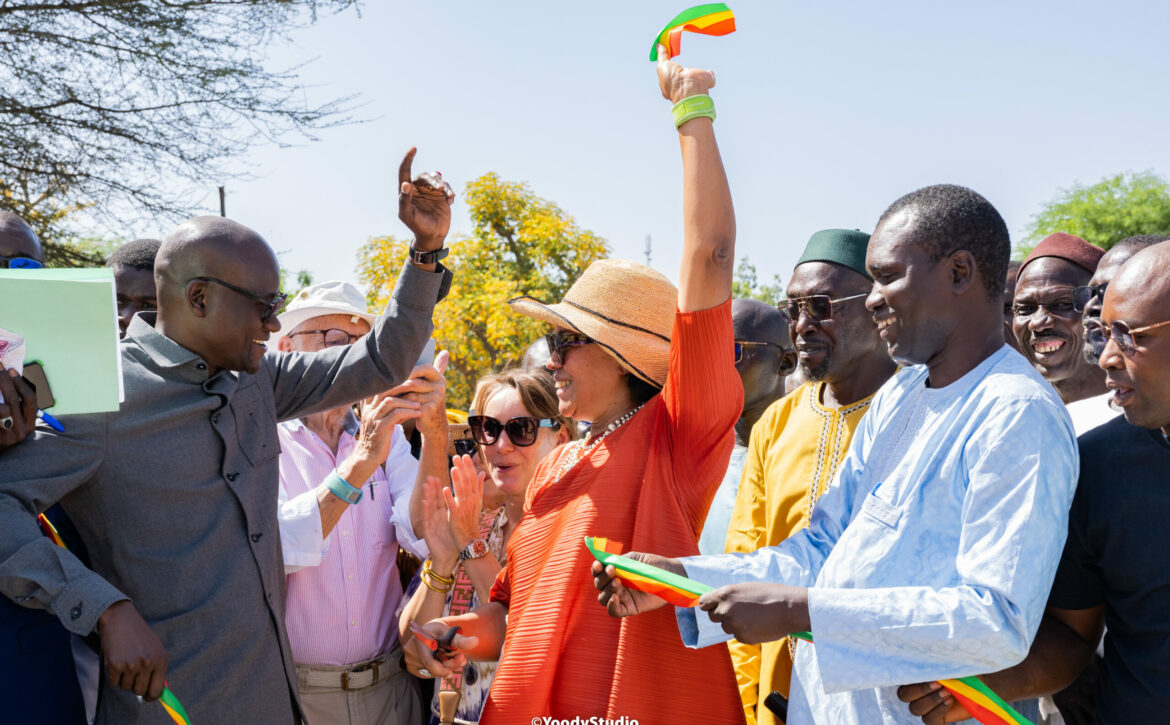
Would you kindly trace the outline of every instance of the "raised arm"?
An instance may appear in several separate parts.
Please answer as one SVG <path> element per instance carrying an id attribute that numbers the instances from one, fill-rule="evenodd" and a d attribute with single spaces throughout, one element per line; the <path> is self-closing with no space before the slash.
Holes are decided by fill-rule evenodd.
<path id="1" fill-rule="evenodd" d="M 345 405 L 374 395 L 406 381 L 433 330 L 432 319 L 434 305 L 445 296 L 450 286 L 451 273 L 435 260 L 421 263 L 413 260 L 404 265 L 390 300 L 368 334 L 358 343 L 313 353 L 267 353 L 264 363 L 273 379 L 275 403 L 279 420 L 286 420 Z M 409 180 L 415 151 L 412 147 L 399 168 L 399 217 L 414 235 L 413 252 L 434 252 L 442 247 L 450 226 L 450 207 L 455 195 L 449 185 L 436 173 L 425 173 Z"/>
<path id="2" fill-rule="evenodd" d="M 678 126 L 684 173 L 684 248 L 679 280 L 679 310 L 689 312 L 717 307 L 730 297 L 734 258 L 735 222 L 731 196 L 714 133 L 712 118 L 701 116 L 686 121 Z M 660 86 L 663 96 L 675 104 L 693 96 L 706 96 L 715 84 L 714 72 L 686 68 L 666 59 L 667 55 L 660 49 L 658 71 Z"/>

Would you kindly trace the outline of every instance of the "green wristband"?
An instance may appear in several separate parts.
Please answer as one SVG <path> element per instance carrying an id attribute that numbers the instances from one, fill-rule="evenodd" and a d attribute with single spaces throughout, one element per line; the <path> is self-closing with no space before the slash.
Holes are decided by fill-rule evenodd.
<path id="1" fill-rule="evenodd" d="M 709 95 L 702 94 L 684 98 L 673 106 L 672 113 L 676 128 L 693 118 L 704 117 L 714 120 L 716 116 L 713 100 Z"/>

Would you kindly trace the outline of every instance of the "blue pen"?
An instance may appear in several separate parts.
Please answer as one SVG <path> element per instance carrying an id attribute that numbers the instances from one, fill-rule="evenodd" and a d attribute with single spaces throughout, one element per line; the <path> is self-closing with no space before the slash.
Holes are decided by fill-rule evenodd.
<path id="1" fill-rule="evenodd" d="M 46 412 L 38 409 L 37 417 L 49 426 L 58 432 L 65 432 L 64 426 L 54 417 Z"/>

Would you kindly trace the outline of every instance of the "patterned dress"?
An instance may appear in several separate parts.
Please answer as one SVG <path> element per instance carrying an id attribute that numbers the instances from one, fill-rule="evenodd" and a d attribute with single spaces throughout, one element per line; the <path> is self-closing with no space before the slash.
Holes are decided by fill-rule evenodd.
<path id="1" fill-rule="evenodd" d="M 438 682 L 430 711 L 430 725 L 439 725 L 438 697 L 440 691 L 458 689 L 461 695 L 454 722 L 458 725 L 476 725 L 488 695 L 498 663 L 494 661 L 469 662 L 457 677 L 444 678 Z M 486 512 L 481 522 L 481 536 L 487 543 L 490 552 L 503 566 L 506 562 L 504 531 L 507 521 L 505 509 L 501 506 L 498 510 Z M 442 616 L 470 611 L 480 604 L 470 580 L 461 567 L 457 573 L 455 584 L 447 594 Z M 420 577 L 417 573 L 410 583 L 402 602 L 408 602 L 420 585 Z"/>

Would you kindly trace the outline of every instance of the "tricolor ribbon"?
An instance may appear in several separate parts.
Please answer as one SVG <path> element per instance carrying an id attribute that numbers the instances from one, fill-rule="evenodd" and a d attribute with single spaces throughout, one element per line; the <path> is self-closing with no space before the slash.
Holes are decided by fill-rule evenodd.
<path id="1" fill-rule="evenodd" d="M 620 555 L 620 544 L 601 537 L 586 537 L 585 543 L 595 559 L 605 566 L 614 566 L 616 577 L 631 589 L 653 594 L 676 606 L 687 608 L 696 606 L 700 597 L 712 587 L 654 566 Z M 960 702 L 970 715 L 984 725 L 1034 725 L 1014 709 L 975 676 L 954 679 L 945 679 L 937 681 Z M 789 636 L 813 643 L 813 637 L 810 632 L 796 632 Z"/>
<path id="2" fill-rule="evenodd" d="M 191 722 L 184 708 L 165 682 L 164 687 L 160 696 L 159 701 L 176 725 L 191 725 Z M 63 548 L 68 549 L 58 531 L 49 519 L 43 513 L 38 515 L 38 523 L 43 533 L 57 545 Z"/>
<path id="3" fill-rule="evenodd" d="M 713 36 L 723 36 L 735 31 L 735 17 L 725 3 L 712 3 L 696 6 L 684 11 L 671 20 L 655 38 L 650 55 L 650 60 L 654 61 L 658 60 L 658 45 L 666 46 L 668 59 L 678 56 L 681 51 L 681 33 L 686 31 Z"/>

